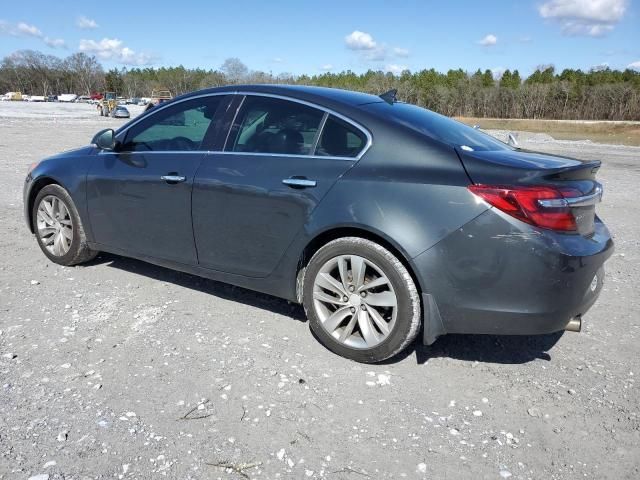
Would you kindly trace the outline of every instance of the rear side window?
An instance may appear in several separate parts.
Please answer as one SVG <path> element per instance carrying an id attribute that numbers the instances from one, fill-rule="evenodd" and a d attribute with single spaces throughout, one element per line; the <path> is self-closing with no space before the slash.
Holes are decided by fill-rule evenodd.
<path id="1" fill-rule="evenodd" d="M 274 98 L 254 96 L 247 96 L 244 101 L 235 121 L 227 142 L 225 151 L 278 154 L 310 155 L 318 133 L 319 126 L 324 115 L 323 111 L 295 102 Z"/>
<path id="2" fill-rule="evenodd" d="M 366 135 L 361 131 L 352 125 L 332 115 L 330 115 L 326 120 L 315 154 L 319 156 L 355 157 L 362 151 L 366 144 Z"/>
<path id="3" fill-rule="evenodd" d="M 401 103 L 388 104 L 382 102 L 368 105 L 367 108 L 388 119 L 424 134 L 429 137 L 454 147 L 470 151 L 511 150 L 509 146 L 503 143 L 487 134 L 447 117 L 426 109 L 413 105 Z"/>
<path id="4" fill-rule="evenodd" d="M 189 100 L 172 105 L 151 114 L 138 124 L 134 126 L 128 131 L 124 142 L 120 147 L 119 151 L 195 151 L 204 149 L 202 144 L 206 134 L 211 126 L 213 118 L 219 105 L 223 98 L 222 96 L 212 96 Z"/>

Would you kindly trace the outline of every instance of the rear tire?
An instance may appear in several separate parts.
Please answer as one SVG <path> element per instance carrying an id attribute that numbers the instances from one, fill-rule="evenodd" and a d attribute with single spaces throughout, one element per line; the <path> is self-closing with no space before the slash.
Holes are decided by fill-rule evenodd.
<path id="1" fill-rule="evenodd" d="M 35 199 L 32 214 L 32 225 L 39 245 L 44 254 L 53 262 L 62 265 L 69 266 L 91 261 L 99 253 L 88 247 L 86 235 L 76 208 L 68 192 L 59 185 L 53 184 L 46 186 L 39 191 Z"/>
<path id="2" fill-rule="evenodd" d="M 330 242 L 317 251 L 310 261 L 303 275 L 303 304 L 311 329 L 323 345 L 335 353 L 358 362 L 375 363 L 391 358 L 407 347 L 415 338 L 419 330 L 421 321 L 421 306 L 418 291 L 408 270 L 389 250 L 372 241 L 356 237 L 344 237 Z"/>

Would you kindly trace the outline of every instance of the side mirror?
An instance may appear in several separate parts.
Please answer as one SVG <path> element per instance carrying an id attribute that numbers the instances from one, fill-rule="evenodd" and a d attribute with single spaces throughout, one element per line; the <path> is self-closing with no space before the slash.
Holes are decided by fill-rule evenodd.
<path id="1" fill-rule="evenodd" d="M 508 145 L 509 145 L 515 148 L 519 148 L 519 145 L 514 134 L 510 132 L 508 134 Z"/>
<path id="2" fill-rule="evenodd" d="M 104 150 L 114 150 L 116 143 L 114 130 L 109 128 L 110 129 L 104 129 L 98 132 L 93 138 L 91 143 L 96 145 L 99 149 Z"/>

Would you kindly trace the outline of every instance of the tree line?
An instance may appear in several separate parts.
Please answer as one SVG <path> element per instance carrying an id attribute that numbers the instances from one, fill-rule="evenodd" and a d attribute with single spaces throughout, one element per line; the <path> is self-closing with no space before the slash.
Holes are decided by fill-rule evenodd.
<path id="1" fill-rule="evenodd" d="M 541 67 L 525 79 L 517 70 L 507 70 L 497 77 L 490 70 L 470 72 L 459 69 L 441 73 L 432 68 L 413 72 L 407 70 L 399 74 L 370 70 L 364 73 L 348 71 L 310 75 L 275 74 L 251 70 L 238 59 L 229 58 L 217 69 L 175 67 L 114 69 L 106 71 L 96 58 L 81 52 L 62 58 L 25 49 L 5 57 L 0 64 L 0 92 L 17 91 L 32 95 L 43 95 L 69 93 L 88 95 L 93 92 L 114 91 L 124 97 L 149 97 L 154 88 L 167 88 L 176 95 L 208 87 L 244 83 L 282 83 L 333 87 L 379 94 L 397 88 L 399 100 L 419 105 L 450 116 L 545 119 L 640 120 L 640 72 L 629 69 L 623 71 L 606 68 L 583 71 L 579 69 L 565 69 L 558 73 L 553 66 Z"/>

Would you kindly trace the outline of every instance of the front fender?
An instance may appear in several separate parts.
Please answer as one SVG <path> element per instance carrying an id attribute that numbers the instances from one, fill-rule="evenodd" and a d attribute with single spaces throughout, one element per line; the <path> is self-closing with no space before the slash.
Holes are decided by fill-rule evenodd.
<path id="1" fill-rule="evenodd" d="M 88 218 L 86 195 L 86 177 L 90 167 L 92 158 L 95 153 L 95 147 L 85 147 L 50 157 L 42 161 L 26 176 L 23 191 L 23 199 L 25 219 L 29 228 L 33 234 L 32 223 L 32 217 L 33 203 L 40 189 L 49 184 L 57 184 L 66 189 L 73 201 L 80 217 L 89 241 L 93 239 Z"/>

